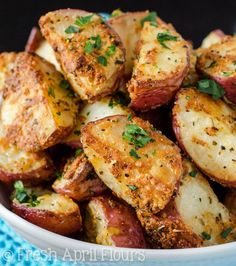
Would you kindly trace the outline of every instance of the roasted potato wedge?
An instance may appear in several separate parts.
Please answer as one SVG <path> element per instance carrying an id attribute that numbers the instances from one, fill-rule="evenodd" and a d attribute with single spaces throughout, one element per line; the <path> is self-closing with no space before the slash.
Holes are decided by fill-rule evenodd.
<path id="1" fill-rule="evenodd" d="M 212 179 L 226 186 L 236 187 L 236 149 L 235 134 L 236 126 L 235 121 L 236 113 L 234 109 L 233 109 L 221 100 L 213 100 L 209 95 L 200 92 L 196 89 L 192 88 L 183 89 L 177 93 L 175 105 L 173 109 L 173 127 L 180 146 L 181 146 L 192 159 L 198 167 Z"/>
<path id="2" fill-rule="evenodd" d="M 231 102 L 235 104 L 236 102 L 236 70 L 235 72 L 236 66 L 236 36 L 226 36 L 221 42 L 214 44 L 204 51 L 202 53 L 200 57 L 198 58 L 197 67 L 200 71 L 214 80 L 218 83 L 224 88 L 225 92 L 225 97 Z"/>
<path id="3" fill-rule="evenodd" d="M 124 72 L 125 52 L 121 41 L 119 37 L 103 20 L 99 15 L 76 9 L 65 9 L 48 13 L 40 18 L 39 22 L 42 33 L 55 52 L 57 59 L 61 66 L 63 72 L 75 91 L 79 94 L 82 100 L 92 101 L 97 100 L 103 96 L 110 94 L 118 88 L 120 79 Z"/>
<path id="4" fill-rule="evenodd" d="M 38 151 L 43 150 L 58 143 L 71 132 L 75 125 L 78 107 L 75 98 L 68 89 L 61 88 L 60 85 L 64 80 L 61 74 L 55 70 L 54 66 L 44 60 L 38 56 L 26 52 L 18 53 L 11 75 L 6 79 L 4 93 L 4 100 L 1 109 L 1 119 L 3 127 L 6 133 L 6 137 L 9 142 L 26 151 Z"/>
<path id="5" fill-rule="evenodd" d="M 145 22 L 141 32 L 140 40 L 138 46 L 137 52 L 138 58 L 135 64 L 131 80 L 128 85 L 128 90 L 130 94 L 132 108 L 144 111 L 168 103 L 173 97 L 175 93 L 179 88 L 183 80 L 187 73 L 189 66 L 189 45 L 176 31 L 169 26 L 164 24 L 157 27 L 153 26 L 151 22 Z"/>
<path id="6" fill-rule="evenodd" d="M 157 131 L 147 122 L 139 118 L 135 117 L 131 119 L 122 115 L 118 115 L 101 119 L 87 124 L 82 130 L 82 135 L 81 139 L 85 153 L 92 164 L 97 174 L 108 187 L 118 196 L 135 208 L 139 208 L 144 211 L 156 213 L 165 207 L 175 190 L 182 173 L 182 163 L 180 153 L 178 147 L 163 135 Z"/>
<path id="7" fill-rule="evenodd" d="M 34 53 L 37 49 L 41 43 L 44 39 L 40 31 L 37 27 L 33 27 L 31 30 L 31 31 L 26 44 L 25 47 L 25 51 L 27 52 Z"/>
<path id="8" fill-rule="evenodd" d="M 81 218 L 79 206 L 68 197 L 45 190 L 39 187 L 33 188 L 26 188 L 17 182 L 17 186 L 13 196 L 12 206 L 12 210 L 18 215 L 30 222 L 43 228 L 56 233 L 64 235 L 69 235 L 78 231 L 82 229 L 82 218 Z"/>
<path id="9" fill-rule="evenodd" d="M 185 248 L 202 246 L 206 246 L 224 243 L 232 241 L 234 237 L 235 224 L 232 220 L 228 210 L 225 207 L 218 199 L 207 181 L 198 170 L 196 170 L 195 166 L 187 160 L 184 160 L 183 164 L 184 168 L 184 172 L 176 198 L 171 201 L 164 210 L 155 215 L 146 216 L 139 212 L 138 211 L 138 216 L 148 235 L 153 247 L 158 248 Z"/>
<path id="10" fill-rule="evenodd" d="M 60 178 L 57 179 L 52 186 L 55 191 L 60 194 L 66 195 L 71 198 L 75 200 L 80 201 L 85 200 L 94 196 L 96 196 L 104 192 L 108 188 L 104 184 L 98 177 L 94 171 L 92 166 L 85 155 L 82 152 L 80 155 L 70 158 L 64 168 L 64 170 Z"/>
<path id="11" fill-rule="evenodd" d="M 225 196 L 224 203 L 226 207 L 227 207 L 231 214 L 232 213 L 234 215 L 235 221 L 236 219 L 236 190 L 234 189 L 232 189 L 228 191 Z"/>
<path id="12" fill-rule="evenodd" d="M 84 105 L 79 113 L 76 126 L 69 136 L 63 140 L 63 143 L 75 148 L 81 147 L 81 140 L 80 142 L 81 134 L 81 128 L 88 123 L 92 121 L 95 121 L 102 118 L 114 115 L 124 115 L 133 114 L 133 111 L 122 104 L 121 103 L 121 99 L 119 98 L 107 96 L 108 97 L 105 97 L 100 100 L 93 103 L 87 103 Z"/>
<path id="13" fill-rule="evenodd" d="M 109 196 L 100 196 L 91 199 L 86 208 L 85 229 L 86 234 L 89 241 L 94 243 L 111 246 L 133 248 L 146 248 L 147 246 L 141 226 L 139 222 L 133 209 L 129 206 L 125 204 L 120 202 L 113 197 Z"/>
<path id="14" fill-rule="evenodd" d="M 216 43 L 218 43 L 222 41 L 222 40 L 225 36 L 224 32 L 219 29 L 218 29 L 211 31 L 203 40 L 200 48 L 201 48 L 205 49 L 210 47 L 212 45 Z"/>

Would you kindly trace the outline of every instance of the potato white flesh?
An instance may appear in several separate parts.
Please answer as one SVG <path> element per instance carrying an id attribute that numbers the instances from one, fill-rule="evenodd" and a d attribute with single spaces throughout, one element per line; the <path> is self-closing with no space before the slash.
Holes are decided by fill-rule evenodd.
<path id="1" fill-rule="evenodd" d="M 39 188 L 30 188 L 25 190 L 28 195 L 34 195 L 34 202 L 31 201 L 22 203 L 18 201 L 16 197 L 13 200 L 12 205 L 12 209 L 15 213 L 23 218 L 28 221 L 43 228 L 56 233 L 64 235 L 69 235 L 76 232 L 81 230 L 82 226 L 82 218 L 81 218 L 79 206 L 69 198 L 65 196 L 58 194 L 52 192 L 38 187 Z"/>
<path id="2" fill-rule="evenodd" d="M 132 122 L 126 116 L 118 115 L 101 119 L 87 124 L 82 130 L 82 135 L 81 139 L 85 154 L 87 155 L 97 174 L 108 187 L 118 196 L 135 208 L 139 208 L 145 211 L 155 213 L 163 209 L 170 199 L 182 174 L 182 163 L 180 153 L 178 147 L 158 131 L 153 130 L 153 128 L 148 122 L 136 117 L 132 118 Z M 134 139 L 133 143 L 144 141 L 145 145 L 135 150 L 138 144 L 134 145 L 128 140 L 124 138 L 124 133 L 127 137 L 132 135 Z M 141 131 L 146 136 L 135 134 Z M 136 133 L 132 134 L 133 129 Z"/>
<path id="3" fill-rule="evenodd" d="M 104 184 L 98 177 L 94 171 L 92 166 L 84 154 L 83 152 L 82 154 L 76 156 L 69 159 L 65 166 L 61 177 L 56 180 L 52 186 L 55 191 L 60 194 L 66 195 L 71 198 L 78 201 L 82 201 L 101 194 L 108 188 Z"/>
<path id="4" fill-rule="evenodd" d="M 3 127 L 6 132 L 6 136 L 10 143 L 15 144 L 21 149 L 28 151 L 38 151 L 43 150 L 58 143 L 71 132 L 75 125 L 77 112 L 78 108 L 74 96 L 71 97 L 68 90 L 60 87 L 60 84 L 63 79 L 62 75 L 52 65 L 36 55 L 24 52 L 18 54 L 11 76 L 6 81 L 6 87 L 4 91 L 4 99 L 1 110 L 1 119 Z"/>
<path id="5" fill-rule="evenodd" d="M 226 186 L 232 187 L 236 187 L 236 144 L 235 140 L 236 122 L 236 112 L 222 100 L 214 100 L 208 95 L 200 92 L 193 88 L 180 90 L 177 94 L 175 105 L 173 109 L 173 127 L 179 144 L 193 160 L 198 167 L 212 179 Z"/>
<path id="6" fill-rule="evenodd" d="M 144 111 L 168 103 L 173 98 L 174 94 L 179 88 L 183 80 L 187 73 L 189 66 L 189 48 L 187 42 L 173 29 L 169 26 L 164 24 L 157 27 L 153 26 L 150 22 L 145 22 L 141 34 L 137 53 L 138 57 L 134 67 L 132 78 L 128 85 L 128 89 L 131 99 L 131 106 L 135 109 Z"/>
<path id="7" fill-rule="evenodd" d="M 203 176 L 195 167 L 193 164 L 186 160 L 184 162 L 184 174 L 181 180 L 178 194 L 175 200 L 176 207 L 181 218 L 185 225 L 192 229 L 193 232 L 203 238 L 203 245 L 206 246 L 219 244 L 229 242 L 233 240 L 233 237 L 236 237 L 235 233 L 236 224 L 232 220 L 229 212 L 227 209 L 218 199 L 207 180 Z"/>
<path id="8" fill-rule="evenodd" d="M 135 57 L 136 59 L 136 52 L 135 52 L 138 41 L 140 37 L 141 29 L 142 29 L 141 20 L 149 14 L 149 12 L 147 11 L 143 11 L 141 12 L 132 12 L 122 13 L 121 15 L 113 17 L 108 20 L 108 24 L 117 32 L 121 39 L 125 48 L 126 52 L 125 73 L 126 76 L 130 76 L 132 73 Z"/>
<path id="9" fill-rule="evenodd" d="M 119 98 L 117 98 L 106 96 L 108 97 L 105 97 L 100 100 L 93 103 L 87 103 L 84 105 L 79 113 L 77 120 L 76 126 L 69 136 L 65 138 L 66 139 L 62 142 L 74 148 L 81 147 L 81 140 L 80 142 L 81 134 L 81 130 L 83 126 L 92 121 L 95 121 L 102 118 L 115 115 L 126 115 L 133 114 L 133 111 L 119 103 Z"/>
<path id="10" fill-rule="evenodd" d="M 203 39 L 203 40 L 201 44 L 201 48 L 205 49 L 210 47 L 212 45 L 216 43 L 218 43 L 222 41 L 222 40 L 225 36 L 224 32 L 219 29 L 217 29 L 212 31 Z"/>
<path id="11" fill-rule="evenodd" d="M 5 83 L 6 77 L 9 76 L 10 73 L 14 65 L 14 63 L 16 59 L 17 54 L 13 52 L 3 52 L 5 53 L 0 53 L 0 85 L 1 99 L 2 97 L 2 93 Z"/>
<path id="12" fill-rule="evenodd" d="M 214 80 L 218 83 L 224 88 L 225 92 L 225 97 L 233 103 L 236 103 L 236 44 L 236 36 L 227 36 L 219 43 L 214 44 L 204 51 L 202 53 L 198 60 L 197 66 L 200 71 Z"/>
<path id="13" fill-rule="evenodd" d="M 99 196 L 101 197 L 96 197 L 90 200 L 86 208 L 85 227 L 85 232 L 89 241 L 94 243 L 111 246 L 133 248 L 146 248 L 147 246 L 141 226 L 137 218 L 135 213 L 132 208 L 125 204 L 120 202 L 114 198 L 109 196 Z"/>
<path id="14" fill-rule="evenodd" d="M 235 221 L 236 219 L 236 190 L 234 189 L 232 189 L 228 191 L 227 192 L 225 196 L 224 203 L 226 207 L 227 207 L 231 214 L 232 213 L 234 215 Z"/>
<path id="15" fill-rule="evenodd" d="M 61 66 L 63 73 L 70 82 L 73 88 L 80 96 L 82 100 L 86 100 L 93 101 L 111 93 L 118 88 L 120 79 L 124 72 L 125 52 L 121 41 L 118 35 L 105 23 L 101 17 L 95 14 L 76 9 L 66 9 L 47 13 L 47 14 L 41 17 L 39 22 L 42 33 L 55 52 L 57 59 Z M 95 39 L 99 40 L 95 46 Z M 67 33 L 72 31 L 74 33 Z"/>

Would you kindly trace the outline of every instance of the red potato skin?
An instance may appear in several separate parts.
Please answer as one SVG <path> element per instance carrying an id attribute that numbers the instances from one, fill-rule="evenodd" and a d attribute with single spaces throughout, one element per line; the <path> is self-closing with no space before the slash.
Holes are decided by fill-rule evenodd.
<path id="1" fill-rule="evenodd" d="M 35 52 L 39 46 L 40 42 L 43 40 L 43 37 L 41 33 L 37 27 L 33 27 L 31 30 L 31 31 L 26 44 L 25 49 L 26 52 Z"/>
<path id="2" fill-rule="evenodd" d="M 213 79 L 224 88 L 225 92 L 225 95 L 228 100 L 235 104 L 236 104 L 236 78 L 234 77 L 226 77 L 228 78 L 220 77 L 212 77 L 212 79 Z"/>
<path id="3" fill-rule="evenodd" d="M 71 198 L 78 201 L 82 201 L 101 194 L 108 189 L 104 184 L 93 171 L 93 167 L 87 159 L 84 154 L 82 154 L 76 158 L 71 162 L 67 163 L 64 168 L 63 178 L 66 182 L 63 186 L 55 185 L 58 181 L 54 183 L 53 188 L 58 194 L 66 195 Z M 87 178 L 90 174 L 93 178 Z"/>
<path id="4" fill-rule="evenodd" d="M 178 145 L 187 156 L 191 158 L 185 148 L 183 144 L 180 132 L 180 128 L 175 115 L 173 112 L 172 117 L 172 127 L 176 137 L 178 144 Z M 212 179 L 212 176 L 208 172 L 201 168 L 197 162 L 198 161 L 194 161 L 194 163 L 198 169 L 200 169 L 202 173 L 203 173 L 208 176 L 208 177 L 214 181 L 215 181 L 224 186 L 229 187 L 235 187 L 236 189 L 236 180 L 235 182 L 229 181 L 225 182 L 222 180 L 221 180 L 214 176 Z M 176 98 L 175 100 L 177 100 L 177 95 Z"/>
<path id="5" fill-rule="evenodd" d="M 152 248 L 158 248 L 156 249 L 162 248 L 166 249 L 175 248 L 179 249 L 180 248 L 186 248 L 201 247 L 203 242 L 201 238 L 190 230 L 183 222 L 179 214 L 175 205 L 174 200 L 171 200 L 165 208 L 156 215 L 152 214 L 147 215 L 143 213 L 138 210 L 137 215 L 143 227 L 145 228 L 149 243 L 151 244 Z"/>
<path id="6" fill-rule="evenodd" d="M 79 231 L 82 227 L 82 221 L 79 209 L 78 212 L 70 214 L 65 218 L 65 215 L 56 214 L 52 212 L 30 208 L 22 205 L 17 204 L 13 202 L 12 207 L 13 212 L 15 213 L 26 220 L 34 224 L 52 232 L 63 235 L 71 235 L 71 234 Z"/>
<path id="7" fill-rule="evenodd" d="M 74 149 L 81 148 L 82 148 L 82 144 L 80 140 L 80 136 L 79 135 L 77 139 L 63 141 L 62 143 L 69 146 Z"/>
<path id="8" fill-rule="evenodd" d="M 131 207 L 124 203 L 122 203 L 114 198 L 109 196 L 101 196 L 91 199 L 95 201 L 100 205 L 102 205 L 103 209 L 107 222 L 107 228 L 112 227 L 110 228 L 115 228 L 119 229 L 119 234 L 115 233 L 112 237 L 116 247 L 137 248 L 147 248 L 147 245 L 142 228 L 138 220 L 134 211 Z"/>

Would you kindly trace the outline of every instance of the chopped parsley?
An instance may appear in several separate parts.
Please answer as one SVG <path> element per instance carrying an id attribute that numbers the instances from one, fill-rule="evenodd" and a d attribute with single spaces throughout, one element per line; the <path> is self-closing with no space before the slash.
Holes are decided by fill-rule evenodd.
<path id="1" fill-rule="evenodd" d="M 60 171 L 56 171 L 55 174 L 56 179 L 61 179 L 62 177 L 62 173 Z"/>
<path id="2" fill-rule="evenodd" d="M 80 130 L 76 130 L 73 132 L 76 136 L 80 136 L 81 135 L 81 131 Z"/>
<path id="3" fill-rule="evenodd" d="M 112 11 L 111 16 L 111 17 L 115 17 L 120 15 L 124 12 L 121 11 L 121 9 L 116 9 Z"/>
<path id="4" fill-rule="evenodd" d="M 135 185 L 128 185 L 126 186 L 130 188 L 130 190 L 134 191 L 138 189 Z"/>
<path id="5" fill-rule="evenodd" d="M 73 25 L 71 25 L 65 29 L 65 33 L 70 34 L 74 33 L 78 33 L 79 32 L 79 28 Z"/>
<path id="6" fill-rule="evenodd" d="M 193 170 L 188 174 L 192 177 L 196 177 L 198 173 L 198 171 L 197 170 Z"/>
<path id="7" fill-rule="evenodd" d="M 220 98 L 224 95 L 225 92 L 223 88 L 213 80 L 208 79 L 205 79 L 198 81 L 197 85 L 197 89 L 200 91 L 211 95 L 214 100 L 216 100 Z"/>
<path id="8" fill-rule="evenodd" d="M 210 240 L 211 239 L 211 235 L 207 234 L 209 233 L 203 232 L 202 231 L 201 235 L 204 240 Z"/>
<path id="9" fill-rule="evenodd" d="M 127 120 L 130 121 L 132 121 L 132 115 L 130 114 L 128 114 Z"/>
<path id="10" fill-rule="evenodd" d="M 15 197 L 18 201 L 20 203 L 27 203 L 27 206 L 33 207 L 37 206 L 40 202 L 41 201 L 37 200 L 37 196 L 35 194 L 27 192 L 22 181 L 17 181 L 14 183 L 15 193 Z"/>
<path id="11" fill-rule="evenodd" d="M 68 89 L 70 87 L 70 83 L 69 85 L 68 81 L 64 80 L 61 80 L 60 85 L 59 83 L 60 88 L 64 89 Z"/>
<path id="12" fill-rule="evenodd" d="M 95 36 L 91 37 L 88 41 L 87 40 L 84 48 L 84 50 L 86 53 L 90 53 L 93 52 L 94 49 L 100 49 L 101 47 L 101 39 L 100 35 Z"/>
<path id="13" fill-rule="evenodd" d="M 105 55 L 107 58 L 111 56 L 115 53 L 116 49 L 116 45 L 112 44 L 113 45 L 109 46 L 105 54 Z"/>
<path id="14" fill-rule="evenodd" d="M 98 63 L 99 63 L 104 66 L 107 66 L 107 61 L 106 57 L 102 56 L 98 56 L 97 59 Z"/>
<path id="15" fill-rule="evenodd" d="M 137 153 L 135 150 L 136 149 L 131 149 L 129 153 L 131 157 L 133 157 L 137 160 L 141 158 Z"/>
<path id="16" fill-rule="evenodd" d="M 147 131 L 135 124 L 128 124 L 127 126 L 126 124 L 125 130 L 122 135 L 123 139 L 129 141 L 129 143 L 134 144 L 136 148 L 140 148 L 144 147 L 147 143 L 152 142 L 154 142 L 154 139 L 152 139 Z"/>
<path id="17" fill-rule="evenodd" d="M 75 24 L 81 27 L 86 25 L 91 22 L 91 18 L 95 15 L 91 14 L 93 15 L 83 16 L 85 17 L 81 16 L 83 17 L 78 17 L 75 22 Z"/>
<path id="18" fill-rule="evenodd" d="M 221 73 L 223 74 L 222 75 L 226 77 L 230 76 L 233 72 L 231 71 L 225 71 Z"/>
<path id="19" fill-rule="evenodd" d="M 150 24 L 153 26 L 157 26 L 157 20 L 156 22 L 157 18 L 157 13 L 155 12 L 149 12 L 149 14 L 140 21 L 142 27 L 146 21 L 152 22 Z"/>
<path id="20" fill-rule="evenodd" d="M 223 238 L 227 238 L 229 234 L 230 234 L 233 229 L 234 228 L 230 227 L 226 229 L 221 232 L 220 236 Z"/>
<path id="21" fill-rule="evenodd" d="M 177 36 L 170 35 L 167 31 L 166 33 L 158 33 L 157 35 L 157 39 L 160 44 L 165 48 L 170 49 L 165 43 L 167 41 L 177 41 Z"/>
<path id="22" fill-rule="evenodd" d="M 49 87 L 48 90 L 48 95 L 53 97 L 54 99 L 55 97 L 55 93 L 53 88 L 51 87 Z"/>
<path id="23" fill-rule="evenodd" d="M 80 155 L 83 151 L 83 149 L 82 148 L 78 148 L 77 150 L 76 148 L 75 154 L 76 156 Z"/>
<path id="24" fill-rule="evenodd" d="M 86 43 L 84 49 L 85 53 L 89 53 L 88 54 L 92 52 L 94 49 L 94 44 L 90 41 L 86 41 Z"/>

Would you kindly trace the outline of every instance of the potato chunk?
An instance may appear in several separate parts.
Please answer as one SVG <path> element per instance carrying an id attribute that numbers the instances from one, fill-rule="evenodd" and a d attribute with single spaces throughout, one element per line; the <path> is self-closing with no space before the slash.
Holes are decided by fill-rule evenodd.
<path id="1" fill-rule="evenodd" d="M 69 235 L 78 231 L 82 229 L 82 221 L 79 206 L 67 197 L 59 194 L 54 193 L 51 191 L 43 189 L 39 187 L 33 188 L 26 188 L 21 184 L 17 183 L 17 187 L 15 184 L 16 189 L 13 196 L 12 209 L 15 213 L 30 222 L 43 228 L 56 233 L 64 235 Z"/>
<path id="2" fill-rule="evenodd" d="M 71 84 L 73 88 L 80 96 L 84 100 L 94 101 L 106 95 L 111 93 L 118 88 L 120 79 L 124 72 L 125 52 L 119 36 L 107 25 L 99 15 L 76 9 L 65 9 L 48 13 L 40 18 L 39 22 L 42 33 L 55 52 L 57 59 L 61 66 L 63 72 Z"/>
<path id="3" fill-rule="evenodd" d="M 203 39 L 203 40 L 201 44 L 201 48 L 205 49 L 210 47 L 212 45 L 216 43 L 218 43 L 222 41 L 222 40 L 225 36 L 224 32 L 219 29 L 217 29 L 212 31 Z"/>
<path id="4" fill-rule="evenodd" d="M 12 73 L 6 81 L 6 87 L 4 91 L 4 100 L 1 109 L 1 119 L 3 127 L 6 132 L 6 136 L 10 143 L 15 144 L 21 149 L 28 151 L 37 151 L 45 149 L 58 143 L 71 132 L 75 124 L 77 111 L 78 108 L 74 97 L 69 90 L 60 87 L 63 79 L 60 73 L 55 70 L 55 67 L 38 56 L 24 52 L 18 54 L 13 68 Z"/>
<path id="5" fill-rule="evenodd" d="M 141 34 L 137 53 L 138 57 L 134 67 L 132 78 L 128 85 L 128 89 L 131 99 L 131 106 L 135 109 L 144 111 L 168 103 L 173 98 L 174 94 L 179 88 L 188 70 L 189 64 L 189 48 L 187 42 L 183 40 L 181 36 L 171 27 L 167 25 L 160 25 L 157 27 L 153 26 L 151 22 L 145 22 Z"/>
<path id="6" fill-rule="evenodd" d="M 218 83 L 224 88 L 225 92 L 225 97 L 233 103 L 236 103 L 236 70 L 235 72 L 236 66 L 236 36 L 226 36 L 221 42 L 214 44 L 207 49 L 203 51 L 201 55 L 198 59 L 197 66 L 200 71 L 214 80 Z"/>
<path id="7" fill-rule="evenodd" d="M 173 127 L 180 146 L 185 150 L 199 168 L 210 177 L 214 180 L 226 186 L 236 187 L 236 144 L 235 140 L 236 122 L 235 120 L 236 116 L 236 111 L 221 100 L 214 100 L 208 95 L 193 88 L 188 88 L 178 92 L 173 110 Z"/>
<path id="8" fill-rule="evenodd" d="M 180 153 L 178 147 L 163 135 L 157 131 L 147 122 L 139 118 L 135 117 L 131 119 L 121 115 L 117 115 L 98 120 L 87 124 L 82 130 L 82 135 L 81 139 L 85 153 L 92 164 L 97 174 L 108 187 L 118 196 L 135 208 L 139 208 L 145 211 L 155 213 L 163 209 L 170 199 L 182 174 L 182 163 Z"/>
<path id="9" fill-rule="evenodd" d="M 120 202 L 114 198 L 110 196 L 102 196 L 91 199 L 87 206 L 86 211 L 85 226 L 85 230 L 88 240 L 94 243 L 111 246 L 133 248 L 146 248 L 147 246 L 141 226 L 132 208 L 125 204 Z"/>
<path id="10" fill-rule="evenodd" d="M 236 190 L 234 189 L 232 189 L 228 191 L 227 192 L 225 196 L 224 203 L 226 207 L 227 207 L 231 214 L 232 213 L 234 216 L 235 221 L 236 219 Z"/>
<path id="11" fill-rule="evenodd" d="M 75 200 L 80 201 L 85 200 L 92 197 L 100 194 L 108 188 L 104 184 L 98 177 L 94 171 L 92 166 L 84 154 L 85 153 L 81 153 L 80 155 L 73 157 L 69 159 L 65 166 L 61 177 L 54 182 L 53 188 L 57 193 L 65 195 Z"/>
<path id="12" fill-rule="evenodd" d="M 187 160 L 184 160 L 183 164 L 184 168 L 183 178 L 181 179 L 178 193 L 175 199 L 171 200 L 167 207 L 156 215 L 144 215 L 140 212 L 138 212 L 138 216 L 145 229 L 152 246 L 156 248 L 185 248 L 214 245 L 233 241 L 235 226 L 228 211 L 222 203 L 221 204 L 210 186 L 208 182 L 196 168 L 194 165 Z"/>
<path id="13" fill-rule="evenodd" d="M 106 96 L 108 97 L 105 97 L 100 100 L 93 103 L 86 103 L 82 108 L 79 113 L 76 126 L 69 136 L 62 142 L 74 148 L 81 147 L 81 140 L 80 142 L 81 134 L 81 130 L 83 126 L 92 121 L 95 121 L 102 118 L 114 115 L 124 115 L 133 114 L 133 111 L 125 106 L 121 103 L 121 98 L 116 97 L 112 97 Z"/>

